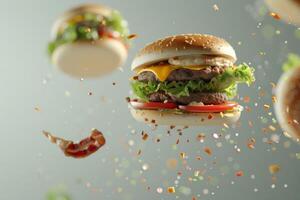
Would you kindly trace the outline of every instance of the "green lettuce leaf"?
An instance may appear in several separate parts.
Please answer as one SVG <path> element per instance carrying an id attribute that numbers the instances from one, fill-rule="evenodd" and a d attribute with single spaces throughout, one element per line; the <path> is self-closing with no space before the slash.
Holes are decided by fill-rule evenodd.
<path id="1" fill-rule="evenodd" d="M 71 197 L 62 186 L 61 186 L 54 188 L 48 191 L 46 195 L 46 200 L 71 200 Z"/>
<path id="2" fill-rule="evenodd" d="M 283 64 L 282 69 L 285 72 L 296 67 L 300 67 L 300 57 L 298 55 L 290 53 L 289 55 L 288 53 L 288 60 Z"/>
<path id="3" fill-rule="evenodd" d="M 56 48 L 62 45 L 67 43 L 71 43 L 77 40 L 78 36 L 77 29 L 76 31 L 76 26 L 73 24 L 71 24 L 67 26 L 63 33 L 59 34 L 56 39 L 48 44 L 48 51 L 49 55 L 53 55 L 52 54 Z"/>
<path id="4" fill-rule="evenodd" d="M 54 40 L 48 44 L 48 51 L 49 55 L 52 55 L 55 49 L 61 45 L 74 42 L 78 40 L 83 40 L 94 41 L 99 39 L 98 28 L 102 22 L 98 20 L 98 15 L 91 13 L 84 13 L 83 18 L 86 23 L 80 24 L 71 22 L 64 28 L 63 32 L 58 34 Z M 123 19 L 121 15 L 118 11 L 114 10 L 109 17 L 104 17 L 104 22 L 108 28 L 109 28 L 120 33 L 120 35 L 125 43 L 128 43 L 129 41 L 127 38 L 129 31 L 127 26 L 127 22 Z"/>
<path id="5" fill-rule="evenodd" d="M 126 38 L 127 40 L 127 36 L 129 35 L 129 30 L 127 26 L 127 21 L 125 21 L 120 13 L 116 10 L 114 10 L 109 18 L 106 19 L 106 24 L 114 30 L 120 33 L 121 37 Z"/>
<path id="6" fill-rule="evenodd" d="M 221 92 L 226 93 L 229 98 L 235 97 L 237 93 L 237 83 L 245 83 L 248 85 L 255 81 L 254 74 L 254 69 L 245 64 L 238 65 L 240 66 L 226 68 L 226 70 L 221 74 L 215 77 L 208 82 L 201 80 L 182 81 L 162 82 L 157 82 L 149 81 L 151 82 L 132 81 L 131 84 L 134 94 L 143 100 L 147 101 L 150 94 L 159 91 L 163 91 L 168 94 L 176 97 L 189 96 L 190 93 L 195 92 Z"/>

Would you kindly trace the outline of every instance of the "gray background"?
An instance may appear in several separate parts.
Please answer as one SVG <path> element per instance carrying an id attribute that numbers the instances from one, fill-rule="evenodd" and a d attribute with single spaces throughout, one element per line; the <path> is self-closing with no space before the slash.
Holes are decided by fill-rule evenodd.
<path id="1" fill-rule="evenodd" d="M 62 184 L 75 200 L 90 199 L 193 199 L 237 199 L 250 200 L 254 199 L 275 200 L 287 199 L 292 200 L 299 199 L 300 161 L 297 156 L 300 151 L 299 145 L 284 137 L 277 125 L 272 122 L 273 110 L 265 111 L 262 105 L 271 103 L 272 90 L 270 82 L 276 82 L 281 73 L 280 67 L 288 52 L 299 52 L 300 41 L 295 36 L 296 27 L 278 21 L 269 16 L 262 1 L 236 0 L 221 1 L 203 0 L 172 0 L 167 1 L 155 0 L 112 0 L 92 1 L 105 4 L 120 10 L 129 23 L 131 32 L 139 35 L 132 45 L 127 63 L 123 67 L 124 71 L 118 71 L 101 79 L 78 81 L 55 70 L 49 62 L 45 49 L 49 38 L 51 26 L 57 16 L 70 7 L 86 1 L 76 0 L 49 0 L 7 1 L 1 0 L 0 9 L 0 47 L 1 59 L 0 88 L 1 94 L 0 107 L 1 135 L 0 156 L 0 200 L 43 199 L 48 189 Z M 227 129 L 198 127 L 182 131 L 184 136 L 179 136 L 176 130 L 168 136 L 167 129 L 162 127 L 155 130 L 132 119 L 124 98 L 130 95 L 128 80 L 131 75 L 130 64 L 135 53 L 146 43 L 168 35 L 180 33 L 199 33 L 213 34 L 227 39 L 235 48 L 240 62 L 250 62 L 256 69 L 256 82 L 252 87 L 240 86 L 240 103 L 251 108 L 251 112 L 244 112 L 239 127 Z M 42 136 L 41 131 L 47 130 L 60 136 L 75 140 L 85 137 L 93 127 L 103 131 L 107 140 L 106 146 L 90 157 L 80 160 L 66 158 L 59 149 Z M 272 178 L 267 166 L 274 163 L 282 168 L 276 176 L 275 188 L 271 188 Z M 173 158 L 178 161 L 177 169 L 171 169 L 166 165 L 166 161 Z M 255 150 L 247 149 L 247 140 L 253 136 L 256 140 Z M 194 170 L 205 170 L 202 180 L 194 176 Z M 260 129 L 272 125 L 278 130 L 264 133 Z M 197 142 L 196 136 L 203 132 L 206 136 L 204 143 Z M 143 129 L 150 135 L 147 141 L 142 140 L 140 134 Z M 279 143 L 268 144 L 264 141 L 280 136 Z M 166 192 L 167 186 L 176 186 L 176 192 L 170 195 Z M 202 150 L 207 145 L 214 153 L 210 156 L 206 155 Z M 243 103 L 242 97 L 247 95 L 251 97 L 250 103 Z M 234 175 L 237 170 L 243 170 L 244 176 L 239 178 Z M 213 139 L 212 133 L 222 133 L 221 139 Z M 179 155 L 182 151 L 188 156 L 183 162 Z M 161 195 L 155 191 L 158 187 L 165 189 Z M 242 150 L 238 154 L 234 147 L 235 143 Z M 248 120 L 253 121 L 254 127 L 249 129 Z M 213 8 L 214 3 L 220 7 L 217 13 Z M 176 179 L 178 171 L 182 173 L 180 180 Z M 146 164 L 150 167 L 147 171 L 141 168 Z M 135 156 L 139 149 L 143 150 L 140 156 Z M 202 157 L 201 162 L 194 159 L 198 155 Z M 259 95 L 260 90 L 266 91 L 264 96 Z M 35 111 L 34 107 L 40 107 L 40 112 Z M 155 142 L 156 138 L 160 138 L 161 142 Z M 179 137 L 180 143 L 174 146 Z"/>

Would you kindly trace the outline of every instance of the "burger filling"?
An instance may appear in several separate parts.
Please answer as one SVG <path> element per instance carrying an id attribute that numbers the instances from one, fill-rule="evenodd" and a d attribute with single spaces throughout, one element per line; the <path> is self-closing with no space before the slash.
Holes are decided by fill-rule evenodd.
<path id="1" fill-rule="evenodd" d="M 135 95 L 144 101 L 149 102 L 173 102 L 179 104 L 184 105 L 196 102 L 208 105 L 214 104 L 215 105 L 224 103 L 237 95 L 237 84 L 242 83 L 251 84 L 254 80 L 254 69 L 245 64 L 237 66 L 189 66 L 177 66 L 166 63 L 160 63 L 137 70 L 138 75 L 134 77 L 131 83 L 132 88 Z"/>
<path id="2" fill-rule="evenodd" d="M 79 40 L 82 41 L 94 41 L 98 40 L 102 38 L 110 38 L 121 39 L 126 44 L 128 41 L 127 37 L 128 37 L 129 32 L 126 21 L 122 17 L 119 12 L 113 11 L 109 17 L 105 17 L 92 13 L 87 13 L 80 15 L 75 16 L 64 24 L 60 29 L 56 36 L 55 40 L 49 43 L 48 47 L 48 51 L 50 55 L 54 52 L 56 48 L 62 45 L 67 43 L 71 43 Z"/>

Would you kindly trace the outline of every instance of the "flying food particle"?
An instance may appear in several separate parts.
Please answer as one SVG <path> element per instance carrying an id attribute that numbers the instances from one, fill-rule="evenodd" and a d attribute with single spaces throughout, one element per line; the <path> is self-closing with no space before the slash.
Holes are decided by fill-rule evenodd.
<path id="1" fill-rule="evenodd" d="M 170 129 L 173 129 L 177 126 L 172 125 L 171 124 Z"/>
<path id="2" fill-rule="evenodd" d="M 196 139 L 198 139 L 196 140 L 203 143 L 205 138 L 205 134 L 200 133 L 201 134 L 198 134 Z"/>
<path id="3" fill-rule="evenodd" d="M 127 39 L 132 40 L 130 39 L 135 39 L 137 36 L 137 34 L 132 34 L 128 36 Z"/>
<path id="4" fill-rule="evenodd" d="M 269 124 L 269 129 L 274 132 L 276 131 L 276 128 L 274 126 L 270 125 Z"/>
<path id="5" fill-rule="evenodd" d="M 220 113 L 221 118 L 224 118 L 224 114 L 225 113 L 221 112 Z"/>
<path id="6" fill-rule="evenodd" d="M 244 172 L 241 170 L 238 171 L 234 174 L 238 177 L 240 177 L 244 175 Z"/>
<path id="7" fill-rule="evenodd" d="M 135 143 L 134 140 L 129 140 L 128 143 L 129 146 L 134 146 Z"/>
<path id="8" fill-rule="evenodd" d="M 255 138 L 251 137 L 253 138 L 249 138 L 247 142 L 247 147 L 250 149 L 254 149 L 255 147 L 256 142 Z"/>
<path id="9" fill-rule="evenodd" d="M 172 158 L 171 158 L 166 161 L 166 165 L 168 169 L 175 170 L 177 167 L 177 163 L 178 163 L 176 159 Z"/>
<path id="10" fill-rule="evenodd" d="M 213 133 L 213 137 L 214 139 L 218 139 L 222 136 L 221 135 L 217 133 Z"/>
<path id="11" fill-rule="evenodd" d="M 159 187 L 156 189 L 157 193 L 161 194 L 163 191 L 164 190 L 160 187 Z"/>
<path id="12" fill-rule="evenodd" d="M 142 168 L 145 172 L 146 171 L 149 169 L 149 165 L 147 164 L 143 164 Z"/>
<path id="13" fill-rule="evenodd" d="M 186 158 L 186 153 L 185 152 L 181 152 L 180 155 L 181 158 L 184 159 Z"/>
<path id="14" fill-rule="evenodd" d="M 270 105 L 266 104 L 264 104 L 264 108 L 267 109 L 271 108 L 270 107 Z"/>
<path id="15" fill-rule="evenodd" d="M 212 151 L 209 147 L 205 147 L 204 150 L 204 152 L 210 156 L 211 154 L 212 156 Z"/>
<path id="16" fill-rule="evenodd" d="M 141 155 L 141 151 L 142 152 L 140 149 L 137 153 L 138 156 Z"/>
<path id="17" fill-rule="evenodd" d="M 145 142 L 148 138 L 148 134 L 143 131 L 142 134 L 142 138 Z"/>
<path id="18" fill-rule="evenodd" d="M 272 164 L 270 165 L 269 166 L 269 170 L 270 174 L 275 174 L 279 172 L 280 170 L 280 166 L 276 164 Z"/>
<path id="19" fill-rule="evenodd" d="M 223 126 L 228 129 L 229 129 L 229 126 L 225 123 L 223 123 Z"/>
<path id="20" fill-rule="evenodd" d="M 250 101 L 250 97 L 249 96 L 245 96 L 243 99 L 244 103 L 249 103 Z"/>
<path id="21" fill-rule="evenodd" d="M 196 160 L 202 160 L 202 157 L 200 156 L 196 156 Z"/>
<path id="22" fill-rule="evenodd" d="M 168 193 L 175 193 L 175 187 L 168 187 L 167 189 Z"/>
<path id="23" fill-rule="evenodd" d="M 213 7 L 214 11 L 219 11 L 219 8 L 217 4 L 214 4 Z"/>
<path id="24" fill-rule="evenodd" d="M 270 16 L 277 20 L 280 20 L 281 18 L 278 14 L 274 12 L 270 12 Z"/>

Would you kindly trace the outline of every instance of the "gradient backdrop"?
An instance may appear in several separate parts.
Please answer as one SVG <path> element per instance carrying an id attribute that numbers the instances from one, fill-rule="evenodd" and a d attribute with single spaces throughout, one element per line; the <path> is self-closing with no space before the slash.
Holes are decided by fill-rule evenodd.
<path id="1" fill-rule="evenodd" d="M 0 200 L 38 200 L 45 199 L 45 195 L 50 188 L 64 187 L 74 200 L 118 200 L 157 199 L 250 200 L 280 200 L 284 199 L 295 200 L 299 199 L 300 161 L 300 146 L 283 135 L 274 118 L 271 96 L 273 91 L 270 82 L 276 82 L 281 74 L 281 66 L 289 52 L 300 53 L 300 30 L 271 17 L 262 1 L 236 0 L 221 1 L 215 0 L 151 0 L 113 0 L 91 1 L 104 4 L 119 10 L 128 21 L 132 33 L 138 34 L 130 50 L 127 63 L 119 70 L 108 76 L 94 80 L 80 81 L 69 77 L 56 70 L 49 62 L 46 52 L 46 45 L 49 40 L 51 26 L 57 16 L 70 7 L 87 1 L 79 0 L 46 0 L 8 1 L 2 0 L 0 4 L 0 19 L 1 23 L 0 40 L 1 65 L 0 82 L 1 99 L 0 108 L 1 135 L 0 156 Z M 181 33 L 207 33 L 222 37 L 229 41 L 236 50 L 239 62 L 247 62 L 256 68 L 256 82 L 252 87 L 240 86 L 239 102 L 252 110 L 243 112 L 240 125 L 232 128 L 211 128 L 201 127 L 184 130 L 181 137 L 175 129 L 168 136 L 167 128 L 161 127 L 155 130 L 132 119 L 124 97 L 131 95 L 128 81 L 131 75 L 130 65 L 135 53 L 147 43 L 164 36 Z M 78 160 L 65 157 L 61 151 L 41 134 L 42 129 L 68 139 L 78 140 L 88 135 L 91 128 L 97 128 L 105 134 L 107 141 L 105 147 L 86 159 Z M 280 171 L 272 176 L 267 168 L 272 164 L 280 165 Z M 247 142 L 250 137 L 256 140 L 255 149 L 248 149 Z M 141 131 L 146 131 L 149 137 L 146 141 L 142 140 Z M 198 141 L 196 136 L 201 133 L 206 136 L 203 142 Z M 202 150 L 206 147 L 210 148 L 213 155 L 208 155 Z M 167 187 L 175 187 L 175 194 L 166 192 Z M 242 101 L 245 96 L 251 97 L 249 104 Z M 241 170 L 244 175 L 238 178 L 235 173 Z M 218 12 L 213 9 L 214 3 L 219 6 Z M 220 138 L 214 138 L 213 133 L 221 134 Z M 184 159 L 180 158 L 180 153 L 186 154 Z M 264 104 L 270 105 L 270 109 L 264 108 Z M 201 156 L 202 160 L 197 160 L 196 156 Z M 136 155 L 140 149 L 142 155 Z M 176 146 L 177 138 L 180 142 Z"/>

